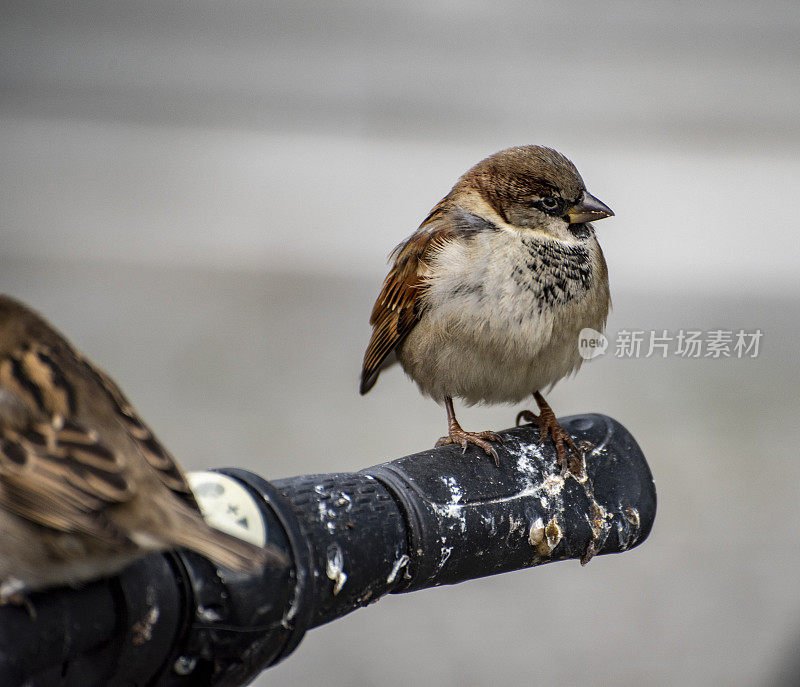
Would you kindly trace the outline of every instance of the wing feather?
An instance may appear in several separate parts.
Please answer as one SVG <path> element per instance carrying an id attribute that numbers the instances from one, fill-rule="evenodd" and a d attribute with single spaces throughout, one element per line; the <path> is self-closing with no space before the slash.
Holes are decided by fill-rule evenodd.
<path id="1" fill-rule="evenodd" d="M 181 469 L 141 420 L 114 381 L 63 341 L 54 341 L 51 346 L 35 340 L 13 349 L 0 359 L 0 505 L 36 523 L 66 532 L 80 532 L 121 542 L 126 536 L 111 526 L 103 511 L 110 506 L 122 504 L 133 498 L 139 486 L 128 464 L 132 458 L 124 452 L 139 450 L 163 484 L 195 511 L 199 510 Z M 108 445 L 91 424 L 91 418 L 79 421 L 74 415 L 76 408 L 76 392 L 62 366 L 79 367 L 83 376 L 96 383 L 91 394 L 105 396 L 130 440 Z"/>
<path id="2" fill-rule="evenodd" d="M 192 508 L 199 512 L 199 508 L 181 468 L 171 454 L 165 449 L 147 426 L 140 418 L 117 384 L 103 371 L 84 358 L 80 358 L 105 391 L 116 408 L 118 417 L 123 423 L 129 435 L 134 439 L 149 465 L 153 467 L 162 483 Z"/>
<path id="3" fill-rule="evenodd" d="M 374 329 L 364 356 L 361 378 L 360 393 L 365 394 L 373 387 L 386 360 L 404 340 L 418 322 L 424 309 L 421 297 L 426 287 L 424 273 L 429 259 L 441 245 L 455 235 L 456 229 L 441 220 L 443 214 L 439 211 L 434 211 L 414 234 L 399 245 L 392 253 L 393 263 L 371 313 L 370 323 Z"/>
<path id="4" fill-rule="evenodd" d="M 65 532 L 80 532 L 119 545 L 131 544 L 126 535 L 108 521 L 103 511 L 109 506 L 128 502 L 135 493 L 135 487 L 126 476 L 124 458 L 99 443 L 96 434 L 73 423 L 62 425 L 57 421 L 51 424 L 38 423 L 20 431 L 7 426 L 0 427 L 0 505 L 18 515 L 38 524 Z"/>

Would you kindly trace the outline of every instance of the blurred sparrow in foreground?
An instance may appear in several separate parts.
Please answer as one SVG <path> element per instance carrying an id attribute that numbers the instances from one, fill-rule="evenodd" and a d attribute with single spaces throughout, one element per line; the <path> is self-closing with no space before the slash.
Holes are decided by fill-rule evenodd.
<path id="1" fill-rule="evenodd" d="M 394 249 L 392 266 L 371 314 L 372 336 L 364 357 L 360 389 L 364 395 L 375 383 L 381 370 L 397 359 L 422 392 L 446 406 L 449 433 L 436 444 L 458 443 L 466 450 L 468 442 L 479 446 L 499 464 L 498 454 L 490 442 L 502 440 L 495 432 L 466 432 L 455 418 L 452 399 L 458 397 L 469 403 L 516 403 L 532 392 L 541 414 L 523 410 L 516 419 L 538 423 L 542 442 L 549 433 L 556 447 L 559 466 L 567 470 L 567 447 L 577 453 L 573 438 L 561 427 L 540 392 L 578 369 L 582 361 L 578 347 L 579 332 L 584 328 L 603 329 L 610 306 L 607 267 L 590 222 L 612 216 L 614 212 L 588 192 L 575 166 L 557 151 L 539 146 L 522 146 L 501 151 L 478 163 L 461 177 L 447 196 L 436 205 L 414 234 Z"/>
<path id="2" fill-rule="evenodd" d="M 39 316 L 17 302 L 0 295 L 0 603 L 22 599 L 25 592 L 58 585 L 73 584 L 115 574 L 139 556 L 176 547 L 191 548 L 223 567 L 242 572 L 255 573 L 267 562 L 279 560 L 278 555 L 211 528 L 204 520 L 180 467 L 145 426 L 115 383 L 73 348 L 70 343 Z"/>

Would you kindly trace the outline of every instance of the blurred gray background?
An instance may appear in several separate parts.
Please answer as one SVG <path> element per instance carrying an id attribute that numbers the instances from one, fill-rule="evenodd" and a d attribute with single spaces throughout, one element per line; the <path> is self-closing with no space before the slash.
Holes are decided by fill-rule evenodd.
<path id="1" fill-rule="evenodd" d="M 386 2 L 5 2 L 0 9 L 0 289 L 37 307 L 119 381 L 162 439 L 190 469 L 235 464 L 271 477 L 359 468 L 426 448 L 445 431 L 444 411 L 422 397 L 398 369 L 388 372 L 365 399 L 355 392 L 369 315 L 391 247 L 412 231 L 461 173 L 484 156 L 512 144 L 541 143 L 556 147 L 575 161 L 590 189 L 618 214 L 596 227 L 609 264 L 614 306 L 608 329 L 762 329 L 761 351 L 757 359 L 599 358 L 549 396 L 557 414 L 604 411 L 630 427 L 648 456 L 659 492 L 659 514 L 647 543 L 623 555 L 595 558 L 586 569 L 570 562 L 388 599 L 308 634 L 296 653 L 255 684 L 398 685 L 800 685 L 799 489 L 798 365 L 800 287 L 796 208 L 800 181 L 800 6 L 794 2 Z M 464 426 L 477 429 L 509 427 L 519 407 L 459 409 Z"/>

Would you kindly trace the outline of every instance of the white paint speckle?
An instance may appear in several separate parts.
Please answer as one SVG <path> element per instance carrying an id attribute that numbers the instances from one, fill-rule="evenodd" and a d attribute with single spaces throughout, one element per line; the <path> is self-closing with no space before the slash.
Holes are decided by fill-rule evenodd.
<path id="1" fill-rule="evenodd" d="M 513 514 L 509 514 L 509 533 L 514 533 L 520 528 L 524 527 L 524 522 L 522 518 L 514 518 Z"/>
<path id="2" fill-rule="evenodd" d="M 217 610 L 209 608 L 203 606 L 199 606 L 196 611 L 198 619 L 202 620 L 203 622 L 212 623 L 219 622 L 223 619 Z"/>
<path id="3" fill-rule="evenodd" d="M 452 552 L 453 548 L 452 546 L 442 547 L 440 552 L 441 558 L 438 567 L 439 571 L 444 565 L 449 558 Z"/>
<path id="4" fill-rule="evenodd" d="M 352 497 L 345 492 L 338 492 L 335 490 L 330 492 L 325 489 L 323 485 L 319 484 L 315 486 L 315 492 L 324 498 L 317 503 L 318 515 L 320 522 L 324 523 L 327 529 L 330 533 L 334 533 L 336 529 L 336 520 L 341 517 L 342 513 L 350 511 L 352 507 Z"/>
<path id="5" fill-rule="evenodd" d="M 450 493 L 450 501 L 444 504 L 433 504 L 435 510 L 440 517 L 448 518 L 454 521 L 450 529 L 458 527 L 463 534 L 467 529 L 466 518 L 464 510 L 465 506 L 461 501 L 463 497 L 463 493 L 455 478 L 451 476 L 442 476 L 440 479 L 448 489 Z"/>
<path id="6" fill-rule="evenodd" d="M 400 570 L 404 568 L 409 563 L 410 559 L 408 555 L 404 554 L 398 558 L 393 567 L 389 575 L 386 580 L 387 584 L 392 584 L 396 580 Z"/>
<path id="7" fill-rule="evenodd" d="M 300 606 L 300 592 L 305 588 L 304 581 L 306 575 L 302 568 L 297 570 L 297 584 L 294 585 L 294 591 L 288 610 L 281 620 L 281 626 L 286 629 L 290 629 L 292 626 L 292 622 Z"/>
<path id="8" fill-rule="evenodd" d="M 557 496 L 562 490 L 564 488 L 565 482 L 563 478 L 560 474 L 551 474 L 542 483 L 543 488 L 549 496 Z"/>
<path id="9" fill-rule="evenodd" d="M 330 512 L 327 505 L 325 501 L 320 501 L 318 504 L 318 512 L 320 521 L 324 522 L 335 515 L 335 513 Z"/>
<path id="10" fill-rule="evenodd" d="M 336 596 L 340 592 L 346 582 L 348 577 L 344 571 L 344 558 L 341 549 L 338 544 L 334 543 L 328 547 L 327 556 L 327 562 L 326 575 L 334 582 L 333 595 Z"/>
<path id="11" fill-rule="evenodd" d="M 479 516 L 481 520 L 487 528 L 490 534 L 494 535 L 497 530 L 495 519 L 493 515 L 486 515 L 480 514 Z"/>
<path id="12" fill-rule="evenodd" d="M 516 468 L 522 487 L 516 496 L 531 496 L 538 499 L 539 504 L 544 511 L 558 511 L 563 509 L 563 493 L 565 482 L 555 461 L 546 461 L 541 449 L 538 445 L 519 442 L 515 446 L 508 443 L 507 448 L 516 458 Z M 515 522 L 512 524 L 512 532 L 520 524 Z"/>
<path id="13" fill-rule="evenodd" d="M 441 478 L 442 482 L 449 488 L 451 497 L 451 505 L 457 505 L 463 497 L 463 494 L 460 487 L 453 476 Z"/>

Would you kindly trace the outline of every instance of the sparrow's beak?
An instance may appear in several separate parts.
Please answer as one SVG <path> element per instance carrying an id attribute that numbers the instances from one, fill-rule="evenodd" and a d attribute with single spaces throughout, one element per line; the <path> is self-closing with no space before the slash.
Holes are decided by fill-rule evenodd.
<path id="1" fill-rule="evenodd" d="M 571 224 L 590 222 L 613 216 L 614 212 L 609 207 L 586 191 L 584 191 L 580 200 L 567 211 L 566 216 Z"/>

